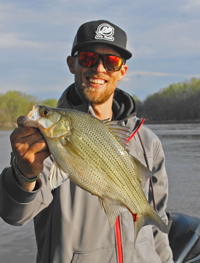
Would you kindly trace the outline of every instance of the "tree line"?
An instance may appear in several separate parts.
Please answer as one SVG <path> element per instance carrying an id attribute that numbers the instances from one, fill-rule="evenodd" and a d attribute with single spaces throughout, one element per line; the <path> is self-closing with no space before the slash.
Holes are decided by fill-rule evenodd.
<path id="1" fill-rule="evenodd" d="M 134 94 L 133 97 L 136 102 L 137 114 L 138 117 L 142 117 L 148 120 L 159 121 L 166 121 L 171 120 L 175 121 L 180 120 L 189 120 L 200 119 L 200 79 L 192 78 L 193 79 L 178 83 L 169 85 L 169 87 L 162 90 L 152 95 L 150 95 L 143 101 L 139 100 Z M 37 99 L 37 97 L 30 95 L 17 91 L 9 91 L 5 94 L 0 94 L 0 123 L 15 122 L 20 115 L 24 115 L 26 116 L 33 106 L 33 104 L 37 104 L 44 105 L 52 107 L 56 107 L 57 103 L 57 99 L 51 99 L 41 100 Z"/>
<path id="2" fill-rule="evenodd" d="M 17 118 L 21 115 L 25 115 L 26 116 L 33 106 L 33 104 L 37 104 L 44 105 L 52 107 L 56 107 L 57 103 L 57 100 L 55 99 L 38 100 L 37 97 L 30 95 L 17 91 L 9 91 L 5 94 L 1 94 L 0 97 L 0 123 L 16 122 Z"/>
<path id="3" fill-rule="evenodd" d="M 191 120 L 200 119 L 200 79 L 193 78 L 180 83 L 172 84 L 167 88 L 166 88 L 161 91 L 149 96 L 142 102 L 136 98 L 137 114 L 139 117 L 143 117 L 148 120 L 161 121 L 159 120 L 165 121 L 171 120 L 175 121 L 184 120 Z"/>

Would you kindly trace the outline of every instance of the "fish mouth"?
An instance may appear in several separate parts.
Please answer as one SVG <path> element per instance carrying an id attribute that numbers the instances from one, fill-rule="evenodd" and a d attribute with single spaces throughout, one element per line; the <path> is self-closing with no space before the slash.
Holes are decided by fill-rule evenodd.
<path id="1" fill-rule="evenodd" d="M 28 114 L 27 117 L 31 120 L 36 121 L 37 120 L 39 116 L 38 112 L 39 106 L 35 104 L 34 103 L 33 108 Z"/>
<path id="2" fill-rule="evenodd" d="M 37 129 L 38 125 L 38 120 L 40 117 L 38 112 L 39 106 L 35 104 L 33 105 L 33 109 L 28 113 L 27 118 L 25 122 L 25 125 L 23 126 L 30 127 L 36 127 Z"/>

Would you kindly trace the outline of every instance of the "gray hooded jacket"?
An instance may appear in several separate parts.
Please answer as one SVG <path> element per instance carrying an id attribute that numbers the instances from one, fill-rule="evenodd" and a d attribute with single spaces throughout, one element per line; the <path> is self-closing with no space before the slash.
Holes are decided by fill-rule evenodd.
<path id="1" fill-rule="evenodd" d="M 92 195 L 78 187 L 69 180 L 56 189 L 52 190 L 49 183 L 49 171 L 52 163 L 51 156 L 45 160 L 45 166 L 41 178 L 37 182 L 36 190 L 32 192 L 28 192 L 19 187 L 16 181 L 12 166 L 5 168 L 0 177 L 0 216 L 8 223 L 14 225 L 22 225 L 34 218 L 36 238 L 38 248 L 37 263 L 115 263 L 119 262 L 119 247 L 122 248 L 123 263 L 159 263 L 161 262 L 172 263 L 172 254 L 169 244 L 167 234 L 163 234 L 157 228 L 154 232 L 152 226 L 146 226 L 141 229 L 139 233 L 134 248 L 134 229 L 133 218 L 128 210 L 120 214 L 118 224 L 111 228 L 109 224 L 105 213 L 101 208 L 97 197 Z M 168 181 L 165 166 L 165 159 L 160 140 L 157 137 L 153 132 L 143 125 L 139 131 L 143 144 L 145 148 L 150 170 L 154 172 L 154 186 L 155 198 L 158 208 L 160 216 L 167 221 L 165 211 L 168 193 Z M 133 116 L 124 123 L 133 131 L 138 120 L 135 116 L 135 104 L 132 98 L 127 94 L 121 90 L 117 89 L 115 93 L 113 105 L 114 119 L 121 120 L 131 115 Z M 73 84 L 62 95 L 58 103 L 58 108 L 73 108 L 81 111 L 88 112 L 94 115 L 92 107 L 80 100 L 75 93 Z M 130 153 L 146 165 L 143 149 L 137 133 L 130 141 L 129 146 Z M 145 194 L 151 204 L 152 201 L 149 191 L 149 180 L 145 188 Z"/>

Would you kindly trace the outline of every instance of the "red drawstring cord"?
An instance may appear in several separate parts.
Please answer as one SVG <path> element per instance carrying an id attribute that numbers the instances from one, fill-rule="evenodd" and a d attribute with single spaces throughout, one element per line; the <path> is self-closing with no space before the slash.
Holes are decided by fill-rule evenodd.
<path id="1" fill-rule="evenodd" d="M 123 263 L 123 256 L 122 247 L 121 232 L 120 227 L 119 216 L 118 216 L 116 221 L 115 224 L 116 237 L 117 243 L 118 260 L 118 263 Z M 143 123 L 144 123 L 145 119 L 142 119 L 142 120 L 139 126 L 138 127 L 133 133 L 127 140 L 128 141 L 130 141 L 139 130 Z"/>
<path id="2" fill-rule="evenodd" d="M 144 122 L 145 120 L 146 119 L 142 119 L 139 126 L 137 128 L 133 133 L 127 140 L 128 141 L 130 141 L 139 130 Z"/>
<path id="3" fill-rule="evenodd" d="M 119 216 L 118 216 L 116 221 L 115 224 L 116 235 L 117 243 L 118 260 L 118 263 L 123 263 L 122 247 L 121 236 L 120 224 L 119 220 Z"/>

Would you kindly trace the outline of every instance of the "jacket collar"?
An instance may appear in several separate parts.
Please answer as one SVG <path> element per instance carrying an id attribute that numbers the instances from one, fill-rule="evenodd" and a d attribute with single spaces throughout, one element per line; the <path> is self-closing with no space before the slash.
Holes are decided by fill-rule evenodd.
<path id="1" fill-rule="evenodd" d="M 76 93 L 75 90 L 74 84 L 72 84 L 65 90 L 58 101 L 57 107 L 60 108 L 69 108 L 81 111 L 87 113 L 89 110 L 89 103 L 83 102 Z"/>
<path id="2" fill-rule="evenodd" d="M 117 88 L 114 93 L 113 106 L 114 119 L 117 120 L 122 120 L 129 116 L 135 116 L 136 111 L 136 107 L 135 102 L 131 96 L 125 92 Z M 64 91 L 59 100 L 58 103 L 57 107 L 60 108 L 70 108 L 84 112 L 89 113 L 92 109 L 92 108 L 88 102 L 83 102 L 76 93 L 75 89 L 74 84 L 72 84 Z"/>

